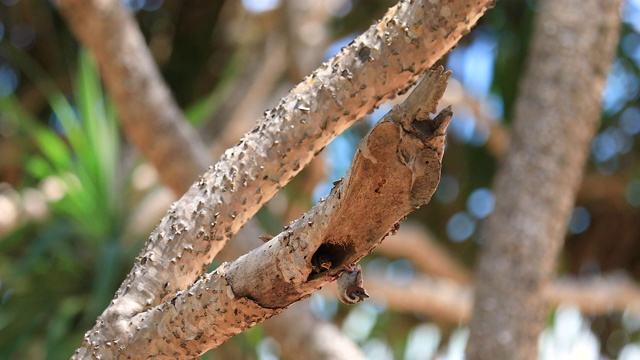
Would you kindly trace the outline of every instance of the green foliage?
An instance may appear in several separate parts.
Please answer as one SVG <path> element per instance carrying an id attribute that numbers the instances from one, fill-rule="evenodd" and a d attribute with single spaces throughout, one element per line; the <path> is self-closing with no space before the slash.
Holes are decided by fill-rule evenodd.
<path id="1" fill-rule="evenodd" d="M 32 61 L 20 61 L 26 74 L 36 75 L 41 84 L 45 78 L 43 89 L 52 110 L 50 126 L 44 126 L 22 108 L 17 98 L 12 95 L 0 99 L 0 112 L 7 115 L 19 125 L 20 132 L 32 142 L 36 151 L 28 159 L 25 166 L 34 181 L 49 189 L 50 205 L 53 216 L 44 223 L 20 228 L 0 242 L 0 273 L 5 283 L 0 289 L 3 299 L 0 309 L 0 353 L 18 358 L 67 358 L 79 344 L 82 332 L 87 330 L 108 302 L 125 271 L 124 265 L 131 262 L 131 255 L 124 250 L 120 242 L 127 214 L 125 187 L 128 183 L 118 167 L 120 155 L 120 137 L 114 110 L 103 92 L 96 66 L 87 51 L 82 50 L 79 55 L 72 100 L 68 101 L 63 93 L 52 85 Z M 43 354 L 29 352 L 29 348 L 40 348 Z M 39 347 L 32 345 L 42 343 Z"/>

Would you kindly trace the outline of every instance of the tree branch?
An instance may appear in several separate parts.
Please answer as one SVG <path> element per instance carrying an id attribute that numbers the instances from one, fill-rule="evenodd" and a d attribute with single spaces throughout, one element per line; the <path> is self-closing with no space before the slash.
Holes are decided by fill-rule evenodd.
<path id="1" fill-rule="evenodd" d="M 189 289 L 181 292 L 148 311 L 137 314 L 129 321 L 119 322 L 117 332 L 97 331 L 100 341 L 119 345 L 103 347 L 97 344 L 90 349 L 93 356 L 138 356 L 143 353 L 153 357 L 190 358 L 197 356 L 225 341 L 230 337 L 280 312 L 293 303 L 309 295 L 342 271 L 344 265 L 354 263 L 367 254 L 410 212 L 429 201 L 438 183 L 444 144 L 444 137 L 451 115 L 450 109 L 445 109 L 432 120 L 427 115 L 435 110 L 449 76 L 441 68 L 430 73 L 403 104 L 394 108 L 363 140 L 354 158 L 350 172 L 331 192 L 326 198 L 268 243 L 230 263 L 225 263 L 213 272 L 202 277 Z M 331 269 L 319 272 L 312 266 L 317 256 L 324 256 L 331 264 Z M 342 226 L 358 216 L 359 221 Z M 78 357 L 89 354 L 84 350 Z"/>
<path id="2" fill-rule="evenodd" d="M 421 275 L 416 277 L 407 283 L 399 284 L 386 279 L 383 274 L 368 273 L 366 286 L 369 292 L 376 295 L 374 301 L 380 301 L 395 311 L 401 311 L 421 314 L 441 321 L 445 321 L 453 324 L 466 323 L 470 320 L 472 308 L 473 294 L 472 288 L 446 279 Z M 583 314 L 592 315 L 608 314 L 612 312 L 622 313 L 627 311 L 636 316 L 640 316 L 640 287 L 626 276 L 619 274 L 610 274 L 585 278 L 570 278 L 558 279 L 544 288 L 544 297 L 548 302 L 550 308 L 554 308 L 560 305 L 576 305 Z"/>
<path id="3" fill-rule="evenodd" d="M 211 169 L 176 203 L 151 235 L 133 269 L 121 286 L 111 304 L 99 318 L 95 328 L 86 335 L 84 346 L 88 348 L 101 341 L 91 339 L 96 334 L 115 337 L 119 332 L 117 324 L 126 324 L 131 316 L 161 303 L 189 285 L 201 274 L 224 244 L 250 217 L 303 167 L 308 163 L 312 156 L 351 124 L 385 100 L 407 89 L 410 84 L 466 34 L 493 1 L 461 1 L 431 4 L 424 1 L 402 1 L 388 12 L 385 17 L 294 89 L 271 111 L 232 149 L 228 150 L 216 167 Z M 137 92 L 157 92 L 157 87 L 143 82 L 137 87 L 130 81 L 119 84 L 113 79 L 114 87 L 134 87 Z M 131 51 L 129 57 L 122 59 L 121 71 L 133 70 L 139 59 L 132 59 L 138 51 Z M 72 26 L 79 28 L 84 19 L 75 17 L 79 12 L 68 10 Z M 61 8 L 83 6 L 83 1 L 61 0 Z M 109 8 L 114 24 L 120 23 L 123 11 Z M 106 55 L 128 51 L 106 44 Z M 192 156 L 164 163 L 179 164 Z M 90 3 L 98 7 L 109 7 L 97 0 Z M 112 28 L 113 35 L 124 36 L 120 29 Z M 84 23 L 89 28 L 105 26 L 101 24 Z M 135 77 L 133 72 L 120 78 Z M 163 105 L 151 102 L 150 107 Z M 141 37 L 133 42 L 142 43 Z"/>
<path id="4" fill-rule="evenodd" d="M 422 275 L 417 276 L 407 283 L 398 283 L 385 278 L 384 274 L 378 274 L 367 272 L 366 286 L 369 293 L 375 295 L 371 301 L 379 301 L 395 311 L 422 314 L 434 319 L 454 324 L 468 322 L 471 315 L 473 296 L 473 291 L 470 286 L 461 284 L 451 280 L 439 277 Z"/>
<path id="5" fill-rule="evenodd" d="M 310 310 L 307 303 L 303 301 L 288 308 L 280 314 L 269 319 L 263 324 L 266 330 L 280 345 L 284 356 L 292 359 L 299 358 L 311 360 L 322 360 L 326 359 L 343 360 L 355 360 L 364 359 L 364 356 L 358 347 L 349 339 L 333 324 L 325 320 L 317 318 Z M 255 220 L 251 220 L 248 224 L 239 231 L 237 240 L 229 243 L 219 254 L 220 259 L 234 260 L 264 244 L 258 237 L 265 233 L 259 231 Z"/>
<path id="6" fill-rule="evenodd" d="M 317 318 L 310 311 L 307 301 L 302 301 L 291 306 L 279 315 L 275 316 L 264 322 L 264 326 L 272 337 L 281 345 L 283 358 L 290 359 L 323 360 L 327 359 L 364 360 L 365 356 L 355 344 L 332 323 Z"/>
<path id="7" fill-rule="evenodd" d="M 121 1 L 105 0 L 54 0 L 75 35 L 83 44 L 91 50 L 99 65 L 102 77 L 116 105 L 123 128 L 129 139 L 157 169 L 163 182 L 179 195 L 186 191 L 211 162 L 206 147 L 197 134 L 187 123 L 160 75 L 139 28 Z"/>
<path id="8" fill-rule="evenodd" d="M 402 1 L 387 13 L 385 17 L 291 91 L 276 108 L 265 113 L 265 117 L 233 148 L 228 150 L 217 165 L 204 174 L 179 201 L 175 203 L 150 237 L 132 270 L 119 289 L 112 303 L 100 317 L 95 328 L 86 335 L 84 346 L 91 347 L 93 336 L 102 328 L 115 326 L 118 321 L 126 323 L 131 316 L 161 303 L 189 285 L 202 274 L 215 255 L 249 218 L 321 150 L 332 139 L 380 103 L 406 89 L 422 73 L 453 46 L 476 22 L 492 1 L 459 1 L 433 4 L 423 1 Z M 107 336 L 119 333 L 113 328 L 103 330 Z"/>
<path id="9" fill-rule="evenodd" d="M 118 71 L 119 57 L 135 54 L 142 57 L 149 57 L 146 47 L 140 41 L 128 42 L 128 39 L 143 39 L 142 35 L 137 27 L 133 25 L 135 21 L 129 13 L 123 10 L 121 1 L 114 1 L 106 7 L 91 7 L 95 3 L 88 2 L 79 4 L 75 10 L 81 11 L 83 22 L 99 25 L 96 32 L 93 28 L 75 27 L 76 35 L 82 39 L 89 39 L 87 43 L 103 65 L 103 76 L 109 73 L 116 83 L 125 83 L 129 81 L 151 84 L 163 94 L 170 94 L 151 60 L 147 61 L 145 71 L 134 71 L 135 78 L 120 78 L 129 74 L 125 71 Z M 142 134 L 150 138 L 164 139 L 168 134 L 166 130 L 185 128 L 190 131 L 181 112 L 172 100 L 163 104 L 163 108 L 156 107 L 149 101 L 147 92 L 136 92 L 127 96 L 117 96 L 118 88 L 109 87 L 126 124 L 131 122 L 131 114 L 145 114 L 134 119 L 136 126 L 123 126 L 128 138 L 135 139 Z M 324 344 L 324 353 L 334 353 L 333 358 L 339 359 L 348 356 L 352 360 L 359 352 L 358 348 L 328 323 L 315 319 L 311 313 L 299 307 L 289 311 L 293 313 L 285 319 L 271 322 L 269 330 L 281 338 L 286 337 L 291 338 L 300 333 L 317 334 L 334 339 L 328 344 Z M 188 158 L 197 155 L 204 159 L 209 158 L 207 153 L 197 152 L 204 147 L 196 136 L 188 138 L 173 134 L 171 145 L 165 141 L 161 144 L 187 150 L 179 154 L 183 158 L 179 162 L 163 164 L 157 168 L 166 184 L 177 194 L 183 193 L 191 183 L 190 179 L 203 170 L 198 161 Z M 314 359 L 313 355 L 320 355 L 315 337 L 308 336 L 308 359 Z M 149 148 L 159 143 L 143 141 L 137 143 L 138 149 L 144 154 L 154 154 L 158 149 Z M 125 53 L 108 54 L 104 51 L 96 51 L 95 44 L 110 44 L 111 48 L 122 49 Z M 139 214 L 138 219 L 130 222 L 138 225 L 142 222 L 148 221 L 149 213 L 157 209 L 148 208 Z M 115 36 L 110 32 L 103 31 L 114 26 L 122 31 L 123 36 Z M 266 61 L 266 67 L 272 70 L 283 62 Z M 121 15 L 115 16 L 109 13 L 110 6 L 114 6 Z M 297 327 L 287 322 L 292 316 L 298 319 Z M 281 57 L 283 50 L 274 54 L 269 53 L 269 59 Z M 343 355 L 337 345 L 344 349 L 352 349 Z M 303 352 L 302 346 L 296 346 L 295 352 Z M 283 351 L 294 351 L 286 348 L 287 343 L 283 343 Z M 277 73 L 272 71 L 267 77 L 273 78 Z M 158 126 L 158 120 L 170 126 Z M 131 227 L 128 232 L 142 231 Z M 255 101 L 255 96 L 247 93 L 248 97 Z M 140 134 L 138 128 L 145 128 L 145 132 Z M 258 81 L 264 88 L 264 81 Z M 150 218 L 159 219 L 159 215 Z M 175 176 L 182 176 L 183 181 Z M 267 74 L 263 70 L 260 74 Z M 172 165 L 179 165 L 177 169 Z"/>

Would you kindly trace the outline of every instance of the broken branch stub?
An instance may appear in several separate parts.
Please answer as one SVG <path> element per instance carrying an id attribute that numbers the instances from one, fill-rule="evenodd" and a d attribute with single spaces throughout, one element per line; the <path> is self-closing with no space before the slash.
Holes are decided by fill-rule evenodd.
<path id="1" fill-rule="evenodd" d="M 335 186 L 329 195 L 273 239 L 253 252 L 226 266 L 225 273 L 235 295 L 252 299 L 264 308 L 281 309 L 299 300 L 327 282 L 327 275 L 334 276 L 339 274 L 345 265 L 353 264 L 372 251 L 393 228 L 412 211 L 429 202 L 439 182 L 444 144 L 445 132 L 452 114 L 450 107 L 445 109 L 433 119 L 428 118 L 429 111 L 434 110 L 450 75 L 440 67 L 430 72 L 406 101 L 389 112 L 370 132 L 361 143 L 346 177 Z M 330 268 L 319 272 L 313 264 L 319 255 L 330 263 Z M 431 99 L 426 103 L 420 99 Z"/>
<path id="2" fill-rule="evenodd" d="M 97 342 L 101 331 L 112 331 L 114 324 L 156 306 L 192 284 L 205 270 L 219 251 L 258 210 L 265 203 L 309 162 L 311 158 L 339 134 L 383 102 L 403 92 L 432 65 L 452 48 L 464 34 L 468 33 L 485 11 L 494 5 L 492 0 L 467 0 L 453 1 L 403 0 L 387 12 L 384 17 L 309 76 L 260 119 L 254 128 L 244 136 L 237 145 L 226 151 L 218 163 L 200 177 L 181 199 L 176 202 L 149 237 L 129 274 L 120 287 L 111 304 L 98 319 L 97 324 L 85 337 L 85 345 Z M 76 3 L 85 3 L 77 0 L 66 1 Z"/>
<path id="3" fill-rule="evenodd" d="M 376 125 L 362 142 L 346 177 L 334 187 L 329 195 L 273 239 L 233 262 L 223 264 L 214 272 L 204 277 L 188 290 L 180 293 L 169 302 L 135 317 L 134 322 L 142 329 L 133 342 L 147 349 L 156 349 L 156 354 L 171 354 L 175 356 L 195 356 L 222 343 L 232 336 L 278 313 L 291 304 L 302 299 L 329 282 L 330 277 L 341 273 L 344 264 L 353 264 L 372 251 L 397 224 L 412 211 L 429 202 L 437 186 L 440 176 L 445 132 L 452 115 L 450 107 L 445 109 L 433 119 L 428 118 L 429 111 L 433 110 L 451 73 L 439 68 L 429 73 L 403 105 L 395 107 Z M 315 257 L 321 255 L 331 263 L 329 269 L 318 272 L 312 266 Z M 433 91 L 440 91 L 432 106 L 420 100 L 433 95 Z M 176 337 L 184 340 L 178 346 L 162 337 Z"/>
<path id="4" fill-rule="evenodd" d="M 224 263 L 212 273 L 202 277 L 193 286 L 147 311 L 137 314 L 121 332 L 129 336 L 118 340 L 119 349 L 100 348 L 109 357 L 141 356 L 159 358 L 193 358 L 219 345 L 231 337 L 279 313 L 294 302 L 304 299 L 342 271 L 343 265 L 355 263 L 373 250 L 398 223 L 412 211 L 429 201 L 437 186 L 440 174 L 445 132 L 452 114 L 450 107 L 445 109 L 433 119 L 428 118 L 428 110 L 435 109 L 439 96 L 434 97 L 433 92 L 444 87 L 450 74 L 439 67 L 429 73 L 403 105 L 397 106 L 374 127 L 359 147 L 347 176 L 333 188 L 329 195 L 278 235 L 258 248 L 230 263 Z M 313 270 L 314 257 L 323 256 L 329 269 Z M 419 100 L 434 99 L 433 107 Z"/>

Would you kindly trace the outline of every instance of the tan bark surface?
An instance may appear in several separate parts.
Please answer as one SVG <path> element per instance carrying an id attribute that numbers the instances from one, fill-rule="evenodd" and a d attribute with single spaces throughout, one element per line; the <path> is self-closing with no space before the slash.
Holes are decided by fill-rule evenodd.
<path id="1" fill-rule="evenodd" d="M 492 1 L 456 1 L 431 3 L 424 1 L 403 1 L 391 9 L 381 20 L 292 90 L 275 109 L 268 111 L 253 130 L 245 135 L 235 147 L 228 150 L 219 162 L 201 177 L 181 199 L 175 203 L 150 237 L 132 270 L 121 286 L 111 304 L 99 318 L 95 328 L 86 334 L 82 354 L 89 354 L 86 350 L 105 343 L 106 339 L 114 339 L 126 332 L 124 328 L 132 316 L 162 303 L 190 285 L 202 274 L 215 255 L 249 218 L 321 150 L 328 142 L 382 102 L 407 88 L 445 53 L 449 51 L 491 5 Z M 81 6 L 85 1 L 62 0 L 61 7 L 76 5 Z M 96 6 L 105 6 L 105 0 L 94 0 Z M 114 57 L 118 49 L 111 49 Z M 83 20 L 72 18 L 71 22 Z M 156 91 L 151 88 L 139 90 Z"/>
<path id="2" fill-rule="evenodd" d="M 308 301 L 302 301 L 288 308 L 277 316 L 272 317 L 264 322 L 264 327 L 269 335 L 275 339 L 280 346 L 283 357 L 290 359 L 322 360 L 326 359 L 343 360 L 364 360 L 365 358 L 359 347 L 344 334 L 340 330 L 336 325 L 326 320 L 317 318 L 310 310 Z M 220 259 L 228 261 L 234 260 L 264 244 L 264 242 L 258 238 L 265 233 L 260 231 L 255 220 L 251 220 L 246 226 L 241 229 L 237 236 L 237 240 L 229 243 L 219 254 Z"/>
<path id="3" fill-rule="evenodd" d="M 528 67 L 525 73 L 516 107 L 514 128 L 509 149 L 495 181 L 496 209 L 489 219 L 482 238 L 484 242 L 475 283 L 476 295 L 467 353 L 468 359 L 536 359 L 539 332 L 543 329 L 547 308 L 542 294 L 553 272 L 556 258 L 564 237 L 568 220 L 581 179 L 591 141 L 600 121 L 600 102 L 608 68 L 612 62 L 618 37 L 620 1 L 598 0 L 548 0 L 540 2 Z"/>
<path id="4" fill-rule="evenodd" d="M 343 271 L 343 265 L 354 263 L 367 254 L 409 213 L 429 201 L 437 186 L 440 174 L 445 132 L 451 117 L 451 109 L 446 109 L 433 119 L 429 118 L 444 90 L 449 74 L 440 69 L 430 73 L 403 104 L 394 108 L 363 140 L 357 152 L 348 175 L 334 187 L 328 196 L 268 243 L 230 263 L 225 263 L 212 273 L 204 275 L 188 289 L 168 298 L 162 303 L 125 321 L 117 322 L 117 333 L 98 324 L 97 343 L 89 349 L 83 348 L 76 354 L 77 358 L 92 356 L 128 358 L 194 358 L 248 328 L 277 314 L 290 305 L 308 296 Z M 317 271 L 312 263 L 320 256 L 324 256 L 331 265 L 329 270 Z M 357 218 L 349 227 L 340 225 Z"/>

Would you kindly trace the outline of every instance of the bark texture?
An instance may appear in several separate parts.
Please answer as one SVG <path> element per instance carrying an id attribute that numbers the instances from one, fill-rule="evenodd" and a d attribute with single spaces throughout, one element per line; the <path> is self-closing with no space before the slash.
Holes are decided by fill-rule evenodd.
<path id="1" fill-rule="evenodd" d="M 516 107 L 514 127 L 510 147 L 495 181 L 496 207 L 486 226 L 475 285 L 476 295 L 467 354 L 468 359 L 536 359 L 538 339 L 547 311 L 543 290 L 553 272 L 556 258 L 564 237 L 569 216 L 579 187 L 591 140 L 599 124 L 601 95 L 609 66 L 613 59 L 618 38 L 620 1 L 600 0 L 546 0 L 540 2 L 528 67 L 525 73 Z"/>
<path id="2" fill-rule="evenodd" d="M 57 0 L 56 3 L 76 36 L 84 45 L 91 50 L 99 64 L 101 75 L 116 105 L 120 120 L 128 138 L 157 169 L 163 182 L 180 195 L 186 191 L 203 171 L 211 164 L 207 150 L 197 133 L 188 125 L 171 94 L 161 77 L 138 26 L 121 1 L 105 0 Z"/>
<path id="3" fill-rule="evenodd" d="M 125 321 L 117 321 L 117 332 L 109 332 L 110 328 L 104 327 L 93 333 L 97 341 L 75 353 L 77 358 L 94 356 L 114 358 L 194 358 L 242 331 L 280 312 L 293 303 L 306 297 L 342 271 L 343 265 L 354 263 L 367 254 L 410 212 L 429 201 L 439 180 L 446 128 L 452 114 L 447 108 L 432 120 L 428 115 L 436 110 L 436 105 L 444 90 L 449 74 L 440 69 L 431 73 L 402 105 L 393 109 L 364 139 L 354 159 L 350 172 L 325 199 L 266 244 L 230 263 L 225 263 L 213 272 L 202 277 L 188 289 L 168 298 L 162 303 Z M 313 264 L 322 255 L 330 264 L 330 269 L 319 271 Z M 359 218 L 347 228 L 341 225 L 354 218 Z"/>
<path id="4" fill-rule="evenodd" d="M 305 307 L 296 307 L 286 316 L 271 322 L 267 329 L 281 343 L 283 352 L 306 354 L 306 359 L 322 359 L 324 354 L 331 354 L 332 359 L 357 359 L 363 357 L 356 345 L 348 339 L 334 326 L 325 321 L 317 319 Z M 111 44 L 112 48 L 126 49 L 130 52 L 139 52 L 137 56 L 148 57 L 147 47 L 138 41 L 142 36 L 131 14 L 122 11 L 122 1 L 112 0 L 113 4 L 92 8 L 92 3 L 83 3 L 78 10 L 82 12 L 84 23 L 102 24 L 101 30 L 107 26 L 120 29 L 120 36 L 112 36 L 111 32 L 95 31 L 94 27 L 75 28 L 81 38 L 90 37 L 91 45 L 100 44 Z M 167 136 L 166 129 L 187 127 L 188 132 L 192 132 L 184 120 L 182 113 L 173 100 L 163 103 L 163 108 L 155 107 L 152 101 L 145 101 L 149 95 L 145 93 L 135 93 L 130 96 L 119 96 L 112 92 L 112 96 L 118 100 L 116 105 L 123 113 L 148 114 L 135 119 L 137 125 L 123 127 L 127 136 L 132 139 L 138 137 L 138 128 L 144 128 L 147 137 L 162 139 Z M 182 158 L 180 162 L 164 164 L 156 169 L 161 173 L 165 184 L 171 188 L 175 194 L 182 194 L 191 184 L 190 179 L 203 171 L 201 162 L 188 157 L 196 155 L 208 160 L 207 154 L 196 150 L 205 148 L 198 137 L 190 136 L 183 136 L 179 134 L 171 138 L 171 146 L 186 150 L 179 154 Z M 254 82 L 260 84 L 262 89 L 273 81 L 284 68 L 282 60 L 284 50 L 278 51 L 271 48 L 266 61 Z M 137 83 L 147 83 L 151 86 L 162 88 L 159 92 L 166 95 L 170 93 L 152 62 L 147 62 L 148 70 L 135 73 Z M 93 52 L 101 63 L 110 65 L 102 69 L 104 74 L 108 73 L 118 83 L 125 83 L 131 79 L 118 77 L 127 75 L 126 71 L 114 71 L 118 67 L 110 63 L 115 59 L 104 51 Z M 149 148 L 158 145 L 149 141 L 136 143 L 143 154 L 154 153 L 157 149 Z M 301 332 L 307 334 L 306 342 L 298 344 L 283 339 L 297 338 Z M 254 87 L 246 95 L 246 101 L 254 101 L 263 95 L 256 96 L 255 92 L 262 93 Z M 231 245 L 252 244 L 255 248 L 263 243 L 254 236 L 254 241 L 235 242 Z M 131 221 L 137 224 L 148 220 L 148 215 L 140 214 L 139 221 Z M 117 7 L 118 16 L 109 15 L 111 7 Z M 283 48 L 282 41 L 272 41 L 279 48 Z M 156 126 L 158 119 L 169 126 Z M 233 258 L 238 257 L 251 249 L 240 253 L 236 252 Z M 131 39 L 138 39 L 133 45 L 127 41 Z M 242 246 L 231 246 L 232 251 Z M 110 20 L 109 24 L 103 24 L 106 19 Z M 116 57 L 123 55 L 116 52 Z M 110 87 L 109 91 L 118 90 Z M 330 342 L 322 342 L 329 338 Z M 183 177 L 183 182 L 177 177 Z M 287 348 L 296 345 L 293 349 Z"/>
<path id="5" fill-rule="evenodd" d="M 311 312 L 307 301 L 302 301 L 288 308 L 280 314 L 271 318 L 263 324 L 270 337 L 274 338 L 280 346 L 283 357 L 289 359 L 322 360 L 326 359 L 339 360 L 365 360 L 364 356 L 356 344 L 348 338 L 331 322 L 318 318 Z M 219 254 L 220 259 L 234 260 L 264 244 L 258 237 L 265 233 L 260 231 L 255 220 L 251 220 L 248 224 L 239 231 L 237 241 L 230 242 Z"/>
<path id="6" fill-rule="evenodd" d="M 328 142 L 382 102 L 405 90 L 474 26 L 479 17 L 492 5 L 492 1 L 446 1 L 433 3 L 424 1 L 403 1 L 389 10 L 385 17 L 303 81 L 286 96 L 275 109 L 268 111 L 253 130 L 246 134 L 234 148 L 228 150 L 215 167 L 211 167 L 170 210 L 149 238 L 132 270 L 121 286 L 111 304 L 99 318 L 95 327 L 86 334 L 83 348 L 77 355 L 87 355 L 109 339 L 114 339 L 124 334 L 132 316 L 159 305 L 190 285 L 201 275 L 221 248 L 257 211 L 268 200 L 310 161 Z M 61 0 L 60 7 L 68 9 L 69 20 L 74 28 L 79 28 L 83 18 L 75 18 L 75 6 L 82 7 L 85 1 Z M 98 7 L 108 7 L 106 0 L 96 0 L 90 3 Z M 120 10 L 107 8 L 106 12 L 121 16 Z M 137 90 L 153 92 L 158 91 L 154 86 Z M 110 57 L 124 49 L 110 49 Z M 117 36 L 120 29 L 111 29 Z"/>

